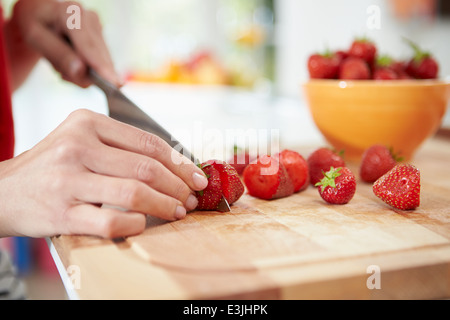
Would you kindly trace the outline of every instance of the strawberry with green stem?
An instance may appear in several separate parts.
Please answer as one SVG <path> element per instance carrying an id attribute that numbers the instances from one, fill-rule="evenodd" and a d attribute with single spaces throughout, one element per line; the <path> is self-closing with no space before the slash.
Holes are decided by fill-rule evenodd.
<path id="1" fill-rule="evenodd" d="M 325 53 L 321 54 L 317 53 L 311 55 L 308 59 L 307 65 L 309 73 L 311 79 L 336 79 L 338 75 L 340 63 L 341 61 L 340 57 L 336 54 L 332 52 L 327 50 Z"/>
<path id="2" fill-rule="evenodd" d="M 414 55 L 412 59 L 408 63 L 406 67 L 406 72 L 411 76 L 418 79 L 436 79 L 438 75 L 439 70 L 439 66 L 437 62 L 430 52 L 424 51 L 415 43 L 408 39 L 404 38 L 404 39 L 414 51 Z"/>
<path id="3" fill-rule="evenodd" d="M 349 202 L 353 197 L 356 191 L 356 180 L 354 175 L 349 168 L 345 167 L 341 167 L 337 168 L 331 167 L 330 170 L 324 173 L 324 176 L 321 181 L 314 185 L 318 187 L 319 193 L 323 200 L 331 204 L 345 204 Z"/>

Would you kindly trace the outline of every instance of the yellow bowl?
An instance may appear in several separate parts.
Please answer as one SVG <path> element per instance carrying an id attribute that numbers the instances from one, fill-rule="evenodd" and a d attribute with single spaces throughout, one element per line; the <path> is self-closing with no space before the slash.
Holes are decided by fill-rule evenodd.
<path id="1" fill-rule="evenodd" d="M 346 159 L 358 162 L 365 149 L 375 144 L 382 144 L 390 147 L 406 160 L 410 160 L 422 143 L 439 129 L 450 97 L 450 82 L 435 80 L 417 80 L 383 81 L 364 80 L 356 81 L 324 80 L 311 80 L 303 85 L 305 96 L 312 116 L 318 128 L 330 144 L 338 150 L 345 150 Z"/>

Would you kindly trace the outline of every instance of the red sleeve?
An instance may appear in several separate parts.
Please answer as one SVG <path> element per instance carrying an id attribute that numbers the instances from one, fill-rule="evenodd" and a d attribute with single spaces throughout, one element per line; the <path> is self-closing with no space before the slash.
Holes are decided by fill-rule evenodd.
<path id="1" fill-rule="evenodd" d="M 6 160 L 13 157 L 14 153 L 14 131 L 11 98 L 11 93 L 9 77 L 9 69 L 5 50 L 4 31 L 3 11 L 0 5 L 0 161 Z"/>

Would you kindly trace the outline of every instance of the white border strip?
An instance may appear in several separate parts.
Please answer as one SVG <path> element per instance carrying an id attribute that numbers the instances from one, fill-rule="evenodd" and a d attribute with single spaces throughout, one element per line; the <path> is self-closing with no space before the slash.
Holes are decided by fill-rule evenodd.
<path id="1" fill-rule="evenodd" d="M 70 300 L 80 300 L 80 299 L 73 285 L 71 280 L 68 275 L 63 263 L 62 262 L 57 251 L 52 242 L 50 238 L 45 238 L 46 241 L 48 245 L 51 255 L 54 261 L 61 278 L 63 284 L 65 288 L 67 295 Z"/>

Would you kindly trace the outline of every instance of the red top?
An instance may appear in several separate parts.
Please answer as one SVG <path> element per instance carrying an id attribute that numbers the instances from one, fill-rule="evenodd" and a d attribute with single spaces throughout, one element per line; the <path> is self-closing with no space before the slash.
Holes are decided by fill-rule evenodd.
<path id="1" fill-rule="evenodd" d="M 3 16 L 3 11 L 0 4 L 0 161 L 6 160 L 12 158 L 14 154 L 14 134 L 13 119 L 11 99 L 11 94 L 8 63 L 5 48 L 5 44 L 3 30 L 4 25 Z"/>

